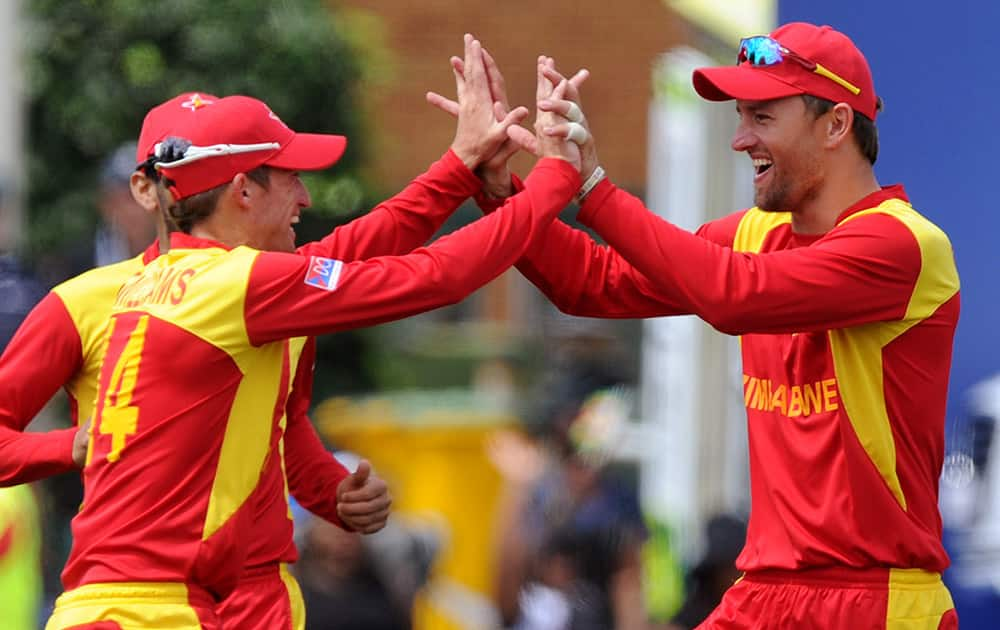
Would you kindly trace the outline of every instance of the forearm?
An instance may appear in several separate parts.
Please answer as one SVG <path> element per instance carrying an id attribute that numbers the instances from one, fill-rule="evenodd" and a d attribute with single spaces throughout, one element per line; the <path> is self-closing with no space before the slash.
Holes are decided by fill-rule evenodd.
<path id="1" fill-rule="evenodd" d="M 547 226 L 531 244 L 524 256 L 516 264 L 517 269 L 531 282 L 560 310 L 570 315 L 609 318 L 642 318 L 686 313 L 682 308 L 664 299 L 649 280 L 633 267 L 613 249 L 595 242 L 589 235 L 556 219 Z M 476 201 L 485 214 L 494 211 L 503 201 L 477 194 Z M 517 177 L 512 176 L 512 187 L 516 192 L 524 187 Z"/>
<path id="2" fill-rule="evenodd" d="M 418 177 L 401 192 L 377 206 L 364 216 L 338 228 L 321 241 L 305 245 L 299 249 L 299 253 L 350 261 L 380 256 L 404 254 L 427 242 L 453 212 L 482 185 L 480 181 L 450 149 L 423 174 Z"/>
<path id="3" fill-rule="evenodd" d="M 594 229 L 655 285 L 659 294 L 688 312 L 695 313 L 720 330 L 734 334 L 788 332 L 830 329 L 899 318 L 903 316 L 920 267 L 920 254 L 915 241 L 894 218 L 882 216 L 863 217 L 810 246 L 759 254 L 738 252 L 685 231 L 654 215 L 638 200 L 604 181 L 585 203 L 579 218 Z"/>
<path id="4" fill-rule="evenodd" d="M 73 442 L 77 429 L 72 428 L 41 433 L 27 433 L 0 426 L 0 487 L 12 486 L 35 481 L 76 469 L 72 456 Z"/>
<path id="5" fill-rule="evenodd" d="M 291 425 L 286 435 L 285 450 L 286 471 L 289 487 L 289 491 L 300 505 L 316 515 L 344 529 L 344 525 L 337 512 L 337 488 L 340 482 L 349 475 L 349 471 L 332 456 L 324 447 L 308 418 L 303 418 L 294 429 Z"/>
<path id="6" fill-rule="evenodd" d="M 579 175 L 571 165 L 560 160 L 541 160 L 529 180 L 526 190 L 509 200 L 501 210 L 405 256 L 376 258 L 346 263 L 267 253 L 258 254 L 252 270 L 246 303 L 247 326 L 251 341 L 256 344 L 290 336 L 313 335 L 383 323 L 457 302 L 499 275 L 522 255 L 532 237 L 548 223 L 568 201 L 579 184 Z M 327 279 L 334 285 L 317 288 L 304 280 L 310 265 L 321 263 L 337 267 Z"/>

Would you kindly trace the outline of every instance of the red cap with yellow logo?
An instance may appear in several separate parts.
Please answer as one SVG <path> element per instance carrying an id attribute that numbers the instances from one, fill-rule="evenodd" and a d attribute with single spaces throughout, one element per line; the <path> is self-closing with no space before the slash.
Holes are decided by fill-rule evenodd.
<path id="1" fill-rule="evenodd" d="M 865 57 L 847 36 L 829 27 L 798 22 L 783 25 L 767 36 L 746 37 L 741 41 L 737 65 L 696 69 L 692 80 L 696 91 L 706 100 L 721 101 L 734 99 L 757 101 L 769 100 L 796 95 L 807 94 L 835 102 L 847 103 L 857 112 L 874 121 L 881 104 L 875 93 L 871 72 Z"/>
<path id="2" fill-rule="evenodd" d="M 340 159 L 346 147 L 347 139 L 341 135 L 296 133 L 286 125 L 261 100 L 239 95 L 220 98 L 198 93 L 187 93 L 174 98 L 156 107 L 147 114 L 140 137 L 137 158 L 141 162 L 153 155 L 156 167 L 167 180 L 168 187 L 178 200 L 203 192 L 230 181 L 236 175 L 264 165 L 294 171 L 309 171 L 326 169 Z"/>

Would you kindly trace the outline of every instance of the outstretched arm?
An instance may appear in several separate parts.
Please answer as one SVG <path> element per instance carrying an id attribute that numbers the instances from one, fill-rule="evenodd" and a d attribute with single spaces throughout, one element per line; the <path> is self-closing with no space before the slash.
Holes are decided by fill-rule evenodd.
<path id="1" fill-rule="evenodd" d="M 687 313 L 682 307 L 663 298 L 650 281 L 612 249 L 598 244 L 587 234 L 558 221 L 553 221 L 539 235 L 516 265 L 523 275 L 534 284 L 562 311 L 572 315 L 617 318 L 634 318 Z M 476 197 L 477 204 L 487 215 L 500 207 L 505 198 L 523 189 L 523 182 L 509 171 L 508 160 L 518 148 L 537 154 L 538 146 L 536 137 L 520 127 L 511 127 L 508 132 L 513 151 L 502 151 L 482 164 L 479 173 L 485 185 Z M 590 176 L 598 165 L 596 145 L 581 108 L 579 89 L 590 75 L 586 68 L 567 79 L 557 72 L 551 57 L 541 56 L 539 60 L 540 70 L 550 83 L 566 83 L 565 99 L 541 99 L 538 104 L 541 110 L 557 113 L 564 117 L 570 113 L 568 103 L 578 104 L 573 117 L 588 131 L 586 141 L 581 145 L 582 175 Z M 484 50 L 484 60 L 498 119 L 509 110 L 504 78 L 495 60 Z M 450 114 L 457 115 L 459 104 L 431 91 L 427 96 L 427 102 Z M 460 59 L 453 57 L 450 62 L 457 73 L 465 70 Z"/>
<path id="2" fill-rule="evenodd" d="M 628 261 L 653 281 L 659 294 L 693 312 L 723 332 L 734 334 L 796 332 L 842 328 L 873 322 L 926 316 L 958 291 L 958 280 L 948 237 L 900 203 L 883 211 L 860 214 L 847 220 L 811 246 L 760 254 L 738 252 L 693 235 L 656 216 L 633 198 L 605 181 L 584 204 L 579 219 L 593 228 Z"/>
<path id="3" fill-rule="evenodd" d="M 292 336 L 311 335 L 386 322 L 456 302 L 499 275 L 524 253 L 530 240 L 565 206 L 579 186 L 579 148 L 561 138 L 545 137 L 538 140 L 543 156 L 526 182 L 525 190 L 508 200 L 497 212 L 406 256 L 376 258 L 348 263 L 321 258 L 255 252 L 245 303 L 246 326 L 251 342 L 257 344 Z M 460 84 L 459 128 L 465 119 L 486 115 L 495 123 L 489 91 L 482 68 L 481 48 L 475 40 L 466 40 L 466 67 L 475 62 L 481 69 L 479 79 Z M 493 155 L 506 138 L 506 127 L 475 150 L 454 149 L 457 154 Z M 546 86 L 540 75 L 539 95 L 561 97 L 564 87 Z M 538 129 L 557 123 L 557 115 L 540 111 L 536 124 Z"/>
<path id="4" fill-rule="evenodd" d="M 404 254 L 425 243 L 461 203 L 479 189 L 482 184 L 474 172 L 485 159 L 494 155 L 507 138 L 509 128 L 524 120 L 530 112 L 524 107 L 515 108 L 496 119 L 489 93 L 488 79 L 483 68 L 481 44 L 467 33 L 464 40 L 469 67 L 479 69 L 466 75 L 455 71 L 456 89 L 462 112 L 457 121 L 455 136 L 450 148 L 440 160 L 399 194 L 376 207 L 371 213 L 338 229 L 322 240 L 302 247 L 299 253 L 349 261 L 379 256 Z"/>
<path id="5" fill-rule="evenodd" d="M 305 256 L 313 255 L 350 261 L 380 256 L 405 254 L 426 243 L 460 205 L 480 188 L 482 183 L 450 148 L 444 155 L 398 194 L 378 205 L 365 215 L 335 229 L 320 241 L 308 243 L 297 250 Z"/>

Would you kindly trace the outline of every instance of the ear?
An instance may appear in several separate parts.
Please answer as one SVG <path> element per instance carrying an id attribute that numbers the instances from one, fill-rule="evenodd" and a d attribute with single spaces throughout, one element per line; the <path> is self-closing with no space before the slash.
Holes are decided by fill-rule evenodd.
<path id="1" fill-rule="evenodd" d="M 825 143 L 827 147 L 832 149 L 837 148 L 850 140 L 855 113 L 851 107 L 845 103 L 838 103 L 823 117 L 824 125 L 823 131 L 825 138 Z"/>
<path id="2" fill-rule="evenodd" d="M 135 202 L 148 212 L 153 213 L 158 213 L 158 208 L 155 187 L 155 183 L 141 171 L 136 171 L 131 174 L 129 182 L 130 191 Z"/>
<path id="3" fill-rule="evenodd" d="M 247 177 L 245 173 L 237 173 L 234 177 L 229 188 L 228 193 L 231 197 L 232 201 L 241 208 L 248 209 L 250 206 L 254 196 L 258 191 L 251 185 L 251 180 Z"/>

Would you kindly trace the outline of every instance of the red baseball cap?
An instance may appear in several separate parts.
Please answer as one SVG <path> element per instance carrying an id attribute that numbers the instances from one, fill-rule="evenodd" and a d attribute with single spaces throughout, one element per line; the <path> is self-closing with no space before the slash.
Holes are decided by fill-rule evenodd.
<path id="1" fill-rule="evenodd" d="M 140 165 L 148 160 L 153 154 L 155 145 L 171 133 L 171 129 L 185 113 L 192 117 L 201 107 L 219 100 L 217 96 L 202 92 L 185 92 L 151 109 L 147 114 L 144 119 L 137 144 L 136 155 L 136 164 Z"/>
<path id="2" fill-rule="evenodd" d="M 695 90 L 704 98 L 711 101 L 722 101 L 734 99 L 760 101 L 807 94 L 835 102 L 846 102 L 856 111 L 874 121 L 879 107 L 870 69 L 864 56 L 847 36 L 829 27 L 800 22 L 784 24 L 770 34 L 784 49 L 805 62 L 812 62 L 816 69 L 808 68 L 809 63 L 799 63 L 789 59 L 767 65 L 756 65 L 745 59 L 739 65 L 696 69 L 692 78 Z M 854 87 L 857 92 L 844 85 L 844 81 Z"/>
<path id="3" fill-rule="evenodd" d="M 171 183 L 170 189 L 177 200 L 203 192 L 230 181 L 236 174 L 247 172 L 263 165 L 295 171 L 309 171 L 325 169 L 340 159 L 346 147 L 347 139 L 341 135 L 296 133 L 286 125 L 261 100 L 239 95 L 218 98 L 196 92 L 178 96 L 150 111 L 142 130 L 149 133 L 140 136 L 138 155 L 157 155 L 156 166 Z"/>

